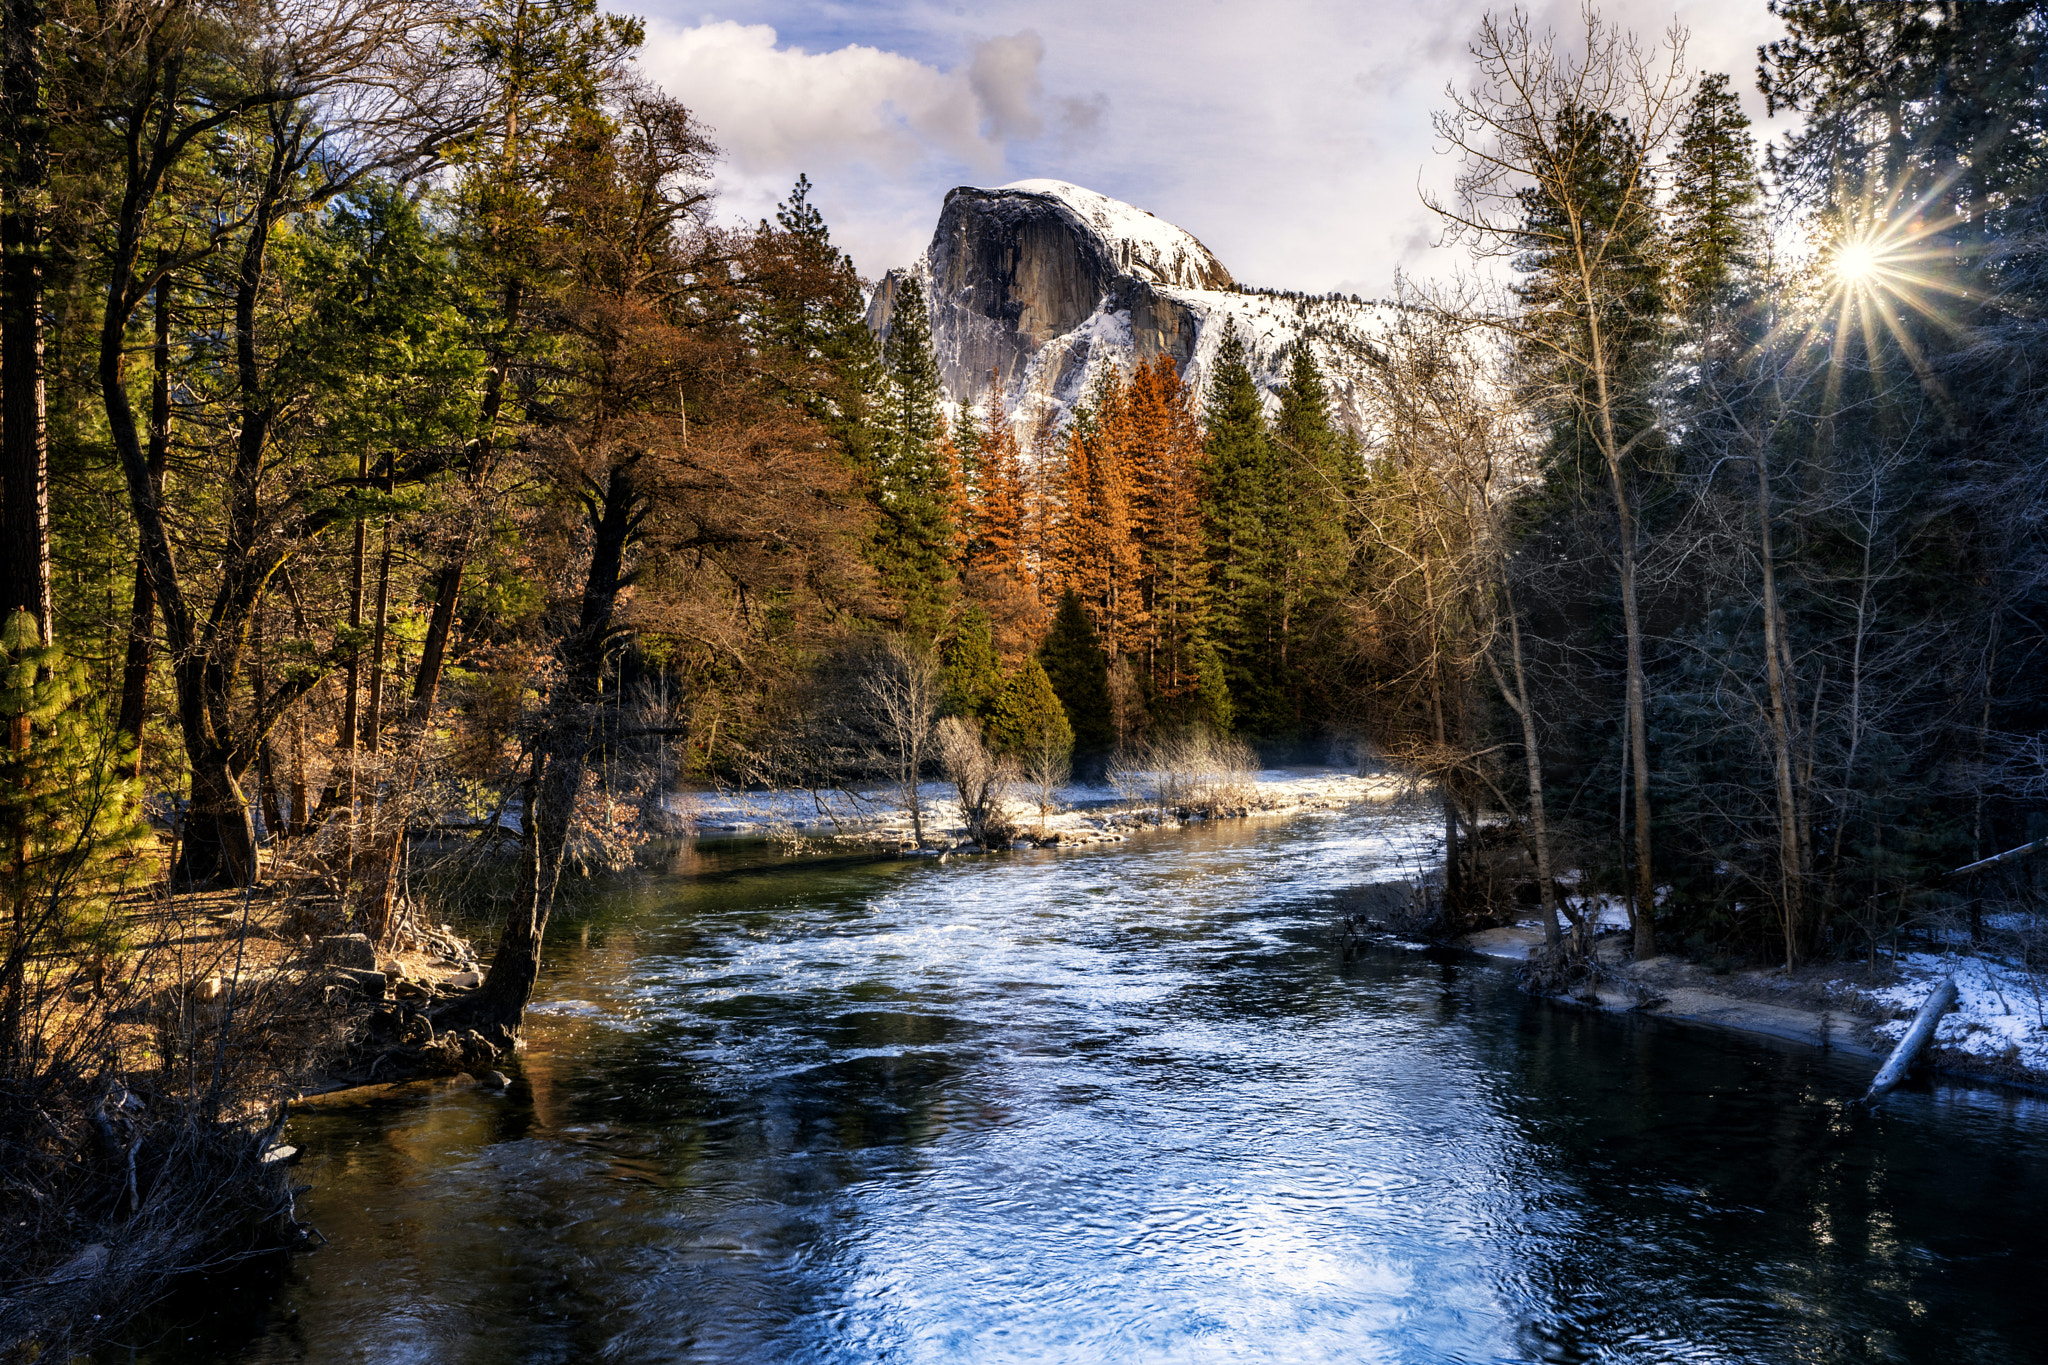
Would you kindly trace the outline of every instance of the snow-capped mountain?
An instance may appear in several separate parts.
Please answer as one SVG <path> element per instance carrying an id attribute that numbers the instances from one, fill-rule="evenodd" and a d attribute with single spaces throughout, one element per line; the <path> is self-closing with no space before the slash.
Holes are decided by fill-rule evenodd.
<path id="1" fill-rule="evenodd" d="M 1136 207 L 1066 182 L 1036 179 L 992 189 L 961 187 L 948 193 L 929 249 L 912 267 L 889 272 L 870 302 L 869 325 L 886 336 L 905 277 L 918 277 L 928 301 L 935 354 L 949 400 L 962 407 L 981 403 L 994 376 L 1021 435 L 1066 415 L 1108 364 L 1127 370 L 1163 352 L 1172 355 L 1184 380 L 1198 391 L 1206 384 L 1229 319 L 1246 342 L 1254 374 L 1270 396 L 1285 381 L 1291 345 L 1305 340 L 1321 363 L 1341 417 L 1356 426 L 1354 396 L 1358 341 L 1383 330 L 1390 315 L 1385 306 L 1342 298 L 1253 293 L 1243 290 L 1219 260 L 1193 235 Z"/>

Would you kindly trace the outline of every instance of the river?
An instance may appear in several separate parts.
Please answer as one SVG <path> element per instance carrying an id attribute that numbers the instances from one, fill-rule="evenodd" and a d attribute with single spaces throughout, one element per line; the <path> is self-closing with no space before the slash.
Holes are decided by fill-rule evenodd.
<path id="1" fill-rule="evenodd" d="M 302 1111 L 290 1134 L 304 1152 L 302 1213 L 328 1240 L 280 1273 L 250 1268 L 183 1292 L 105 1359 L 162 1362 L 885 1362 L 2016 1361 L 2048 1358 L 2048 1107 L 2023 1095 L 1940 1085 L 1901 1092 L 1873 1117 L 1851 1110 L 1870 1064 L 1647 1021 L 1577 1014 L 1528 1001 L 1498 971 L 1390 951 L 1340 963 L 1328 929 L 1342 888 L 1409 872 L 1433 847 L 1432 823 L 1367 809 L 1150 834 L 1119 846 L 929 862 L 703 840 L 679 850 L 671 869 L 598 894 L 556 926 L 521 1069 L 508 1095 L 468 1090 Z"/>

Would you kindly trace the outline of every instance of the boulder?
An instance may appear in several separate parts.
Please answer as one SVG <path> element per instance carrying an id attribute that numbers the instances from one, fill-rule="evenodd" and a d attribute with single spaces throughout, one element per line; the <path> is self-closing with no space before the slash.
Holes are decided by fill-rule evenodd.
<path id="1" fill-rule="evenodd" d="M 379 970 L 374 947 L 366 935 L 356 933 L 324 936 L 316 941 L 314 947 L 320 961 L 332 966 L 373 971 Z"/>

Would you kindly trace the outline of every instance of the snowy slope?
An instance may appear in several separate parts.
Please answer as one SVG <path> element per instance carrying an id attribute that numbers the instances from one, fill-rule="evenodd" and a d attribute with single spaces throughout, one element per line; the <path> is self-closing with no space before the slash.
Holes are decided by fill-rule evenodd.
<path id="1" fill-rule="evenodd" d="M 1070 183 L 1047 179 L 1025 179 L 1000 187 L 1004 191 L 1036 195 L 1057 201 L 1096 233 L 1124 272 L 1152 283 L 1198 289 L 1227 286 L 1232 282 L 1229 272 L 1192 234 L 1144 210 Z"/>
<path id="2" fill-rule="evenodd" d="M 1195 324 L 1195 342 L 1179 368 L 1183 382 L 1197 395 L 1205 392 L 1227 329 L 1233 326 L 1246 347 L 1249 367 L 1264 394 L 1269 412 L 1278 410 L 1278 393 L 1287 380 L 1293 345 L 1305 341 L 1312 349 L 1331 392 L 1336 417 L 1355 429 L 1362 426 L 1358 406 L 1362 366 L 1360 344 L 1389 330 L 1395 311 L 1383 303 L 1298 299 L 1201 288 L 1159 288 L 1156 293 L 1185 308 Z M 1111 296 L 1081 326 L 1044 346 L 1004 397 L 1021 437 L 1046 420 L 1060 421 L 1094 387 L 1106 366 L 1128 374 L 1141 359 L 1129 311 Z M 1065 362 L 1077 352 L 1086 355 L 1078 369 Z M 979 392 L 967 400 L 978 404 Z"/>

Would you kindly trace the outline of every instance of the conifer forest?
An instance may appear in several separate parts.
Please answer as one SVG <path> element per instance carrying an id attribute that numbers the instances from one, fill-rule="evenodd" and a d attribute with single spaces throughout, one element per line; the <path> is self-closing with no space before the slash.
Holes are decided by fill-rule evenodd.
<path id="1" fill-rule="evenodd" d="M 281 1145 L 290 1101 L 314 1084 L 516 1072 L 565 915 L 681 839 L 708 793 L 778 794 L 816 811 L 902 810 L 905 855 L 1048 846 L 1047 818 L 1099 787 L 1155 826 L 1255 810 L 1260 770 L 1327 764 L 1394 782 L 1438 850 L 1401 923 L 1432 941 L 1533 921 L 1527 989 L 1593 1001 L 1616 959 L 1816 979 L 1946 943 L 2033 989 L 2048 977 L 2048 640 L 2048 10 L 2039 4 L 1781 1 L 1754 70 L 1700 70 L 1679 34 L 1635 34 L 1588 8 L 1557 32 L 1505 8 L 1463 27 L 1464 73 L 1434 104 L 1435 152 L 1456 174 L 1425 193 L 1445 270 L 1388 278 L 1380 301 L 1229 286 L 1286 322 L 1284 346 L 1214 311 L 1199 350 L 1130 340 L 1055 405 L 1004 369 L 952 378 L 934 273 L 893 275 L 835 242 L 832 213 L 854 190 L 798 177 L 770 219 L 727 211 L 720 127 L 637 64 L 648 29 L 589 0 L 7 0 L 0 96 L 0 830 L 0 1207 L 0 1360 L 84 1350 L 188 1271 L 305 1239 Z M 1766 138 L 1741 107 L 1751 82 L 1791 130 Z"/>

